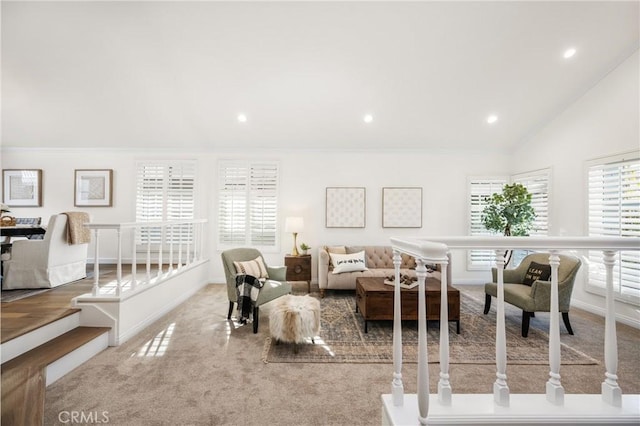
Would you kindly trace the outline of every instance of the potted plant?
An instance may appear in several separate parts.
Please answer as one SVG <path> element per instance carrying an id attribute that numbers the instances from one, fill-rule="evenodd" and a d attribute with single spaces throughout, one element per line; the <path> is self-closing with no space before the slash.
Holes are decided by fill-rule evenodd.
<path id="1" fill-rule="evenodd" d="M 303 243 L 305 242 L 301 243 L 300 248 L 302 252 L 302 255 L 306 255 L 308 250 L 311 248 L 311 247 L 306 244 L 307 243 Z"/>
<path id="2" fill-rule="evenodd" d="M 531 195 L 526 188 L 521 184 L 505 184 L 501 193 L 495 193 L 486 199 L 487 205 L 483 210 L 481 219 L 484 227 L 488 230 L 508 236 L 528 236 L 536 216 L 535 212 L 531 204 Z M 511 258 L 512 250 L 505 252 L 505 268 Z"/>

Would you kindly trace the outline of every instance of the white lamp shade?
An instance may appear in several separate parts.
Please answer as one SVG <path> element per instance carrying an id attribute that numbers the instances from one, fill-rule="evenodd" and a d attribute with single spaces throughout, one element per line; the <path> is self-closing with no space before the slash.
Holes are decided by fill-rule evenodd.
<path id="1" fill-rule="evenodd" d="M 290 233 L 298 233 L 302 231 L 304 227 L 304 221 L 302 217 L 287 217 L 285 223 L 285 232 Z"/>

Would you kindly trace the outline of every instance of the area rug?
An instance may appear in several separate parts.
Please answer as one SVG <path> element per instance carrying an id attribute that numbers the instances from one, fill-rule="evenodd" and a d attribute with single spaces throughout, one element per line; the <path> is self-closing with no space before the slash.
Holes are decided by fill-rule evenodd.
<path id="1" fill-rule="evenodd" d="M 5 303 L 11 302 L 29 297 L 38 294 L 51 290 L 47 288 L 42 289 L 27 289 L 5 290 L 0 291 L 0 302 Z"/>
<path id="2" fill-rule="evenodd" d="M 360 314 L 355 312 L 355 296 L 349 292 L 335 292 L 321 300 L 321 331 L 314 341 L 298 345 L 297 355 L 291 344 L 282 343 L 276 344 L 269 336 L 265 341 L 262 358 L 265 363 L 393 363 L 393 321 L 368 321 L 368 333 L 364 333 L 364 322 Z M 495 314 L 493 310 L 487 315 L 483 315 L 483 302 L 461 291 L 461 334 L 455 334 L 455 323 L 450 322 L 450 364 L 495 364 Z M 548 334 L 531 326 L 527 339 L 521 336 L 520 311 L 513 309 L 506 318 L 507 364 L 548 364 Z M 417 363 L 417 346 L 418 340 L 417 321 L 403 321 L 403 363 Z M 597 365 L 597 360 L 561 342 L 561 364 Z M 439 321 L 429 321 L 427 335 L 429 363 L 439 363 Z"/>

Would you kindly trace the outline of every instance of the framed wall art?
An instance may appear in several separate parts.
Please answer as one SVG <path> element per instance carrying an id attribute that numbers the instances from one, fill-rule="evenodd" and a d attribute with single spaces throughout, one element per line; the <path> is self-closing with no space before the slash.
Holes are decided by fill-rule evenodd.
<path id="1" fill-rule="evenodd" d="M 422 228 L 422 187 L 400 187 L 396 188 L 390 187 L 384 187 L 382 195 L 383 200 L 382 211 L 382 226 L 385 228 Z"/>
<path id="2" fill-rule="evenodd" d="M 113 172 L 111 169 L 99 170 L 75 169 L 75 176 L 74 205 L 78 207 L 108 207 L 112 206 L 112 178 Z"/>
<path id="3" fill-rule="evenodd" d="M 366 189 L 363 187 L 326 187 L 326 228 L 364 228 L 366 223 L 365 211 L 366 201 Z"/>
<path id="4" fill-rule="evenodd" d="M 23 170 L 11 169 L 3 169 L 3 201 L 10 207 L 38 207 L 42 206 L 42 169 L 27 169 Z"/>

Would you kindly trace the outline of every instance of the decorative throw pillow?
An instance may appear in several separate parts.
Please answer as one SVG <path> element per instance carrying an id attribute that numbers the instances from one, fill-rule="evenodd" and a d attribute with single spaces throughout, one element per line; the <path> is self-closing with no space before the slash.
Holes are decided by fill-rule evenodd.
<path id="1" fill-rule="evenodd" d="M 522 283 L 531 287 L 535 281 L 539 280 L 544 281 L 548 281 L 550 277 L 551 273 L 551 265 L 540 264 L 535 262 L 531 262 L 526 272 Z"/>
<path id="2" fill-rule="evenodd" d="M 329 253 L 332 262 L 334 267 L 332 274 L 337 274 L 345 272 L 349 272 L 362 271 L 369 270 L 366 266 L 365 257 L 365 251 L 349 254 L 345 254 Z"/>
<path id="3" fill-rule="evenodd" d="M 329 254 L 333 253 L 342 254 L 346 254 L 346 247 L 344 246 L 324 246 L 324 248 Z M 329 270 L 332 271 L 335 265 L 333 263 L 331 258 L 330 256 L 329 266 Z"/>
<path id="4" fill-rule="evenodd" d="M 253 260 L 242 262 L 233 262 L 236 269 L 236 273 L 239 274 L 251 275 L 259 279 L 269 279 L 267 269 L 261 256 L 259 256 Z"/>

